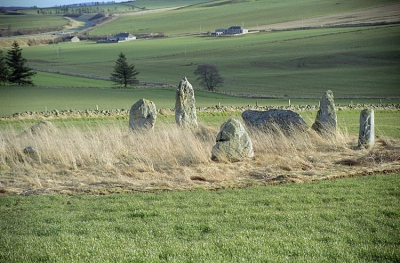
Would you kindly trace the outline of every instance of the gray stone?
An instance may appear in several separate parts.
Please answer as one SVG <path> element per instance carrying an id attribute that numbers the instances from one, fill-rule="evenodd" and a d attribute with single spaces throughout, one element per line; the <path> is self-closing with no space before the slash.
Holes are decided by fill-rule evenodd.
<path id="1" fill-rule="evenodd" d="M 242 113 L 242 117 L 247 127 L 249 127 L 267 131 L 278 131 L 278 128 L 287 135 L 293 132 L 298 131 L 303 131 L 309 129 L 306 123 L 300 115 L 290 110 L 283 110 L 273 109 L 271 110 L 265 111 L 247 110 Z"/>
<path id="2" fill-rule="evenodd" d="M 40 133 L 47 132 L 54 132 L 55 128 L 52 122 L 44 120 L 41 120 L 40 122 L 30 127 L 29 131 L 34 135 L 39 135 Z"/>
<path id="3" fill-rule="evenodd" d="M 231 161 L 238 161 L 245 158 L 250 158 L 254 156 L 253 146 L 250 138 L 248 134 L 242 124 L 236 119 L 232 118 L 223 124 L 216 138 L 216 143 L 212 150 L 212 160 L 227 159 Z"/>
<path id="4" fill-rule="evenodd" d="M 179 84 L 176 92 L 175 113 L 175 120 L 178 126 L 185 128 L 196 128 L 198 127 L 196 111 L 194 91 L 192 86 L 189 82 L 186 77 L 183 77 Z"/>
<path id="5" fill-rule="evenodd" d="M 320 102 L 320 108 L 317 114 L 314 124 L 312 125 L 312 129 L 313 129 L 322 135 L 335 135 L 337 128 L 337 118 L 335 106 L 334 101 L 333 91 L 329 90 L 324 93 Z"/>
<path id="6" fill-rule="evenodd" d="M 156 123 L 157 113 L 155 104 L 154 104 L 151 100 L 141 99 L 134 104 L 133 104 L 130 110 L 129 117 L 129 126 L 131 130 L 150 130 L 154 129 L 155 121 Z"/>
<path id="7" fill-rule="evenodd" d="M 361 111 L 360 118 L 359 134 L 358 145 L 359 147 L 363 147 L 368 148 L 373 147 L 374 143 L 375 143 L 374 128 L 374 110 L 372 109 L 365 109 Z"/>
<path id="8" fill-rule="evenodd" d="M 39 151 L 35 148 L 31 146 L 26 146 L 28 147 L 25 147 L 23 151 L 25 155 L 26 155 L 39 162 L 41 161 L 41 157 Z"/>

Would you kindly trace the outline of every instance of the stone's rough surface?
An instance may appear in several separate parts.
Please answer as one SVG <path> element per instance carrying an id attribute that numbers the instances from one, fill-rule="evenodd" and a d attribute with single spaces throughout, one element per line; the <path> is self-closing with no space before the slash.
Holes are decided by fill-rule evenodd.
<path id="1" fill-rule="evenodd" d="M 233 118 L 222 125 L 220 131 L 217 136 L 215 145 L 212 150 L 212 160 L 227 159 L 231 161 L 238 161 L 245 158 L 250 158 L 254 156 L 253 146 L 250 138 L 248 134 L 241 123 L 237 119 Z"/>
<path id="2" fill-rule="evenodd" d="M 365 109 L 361 111 L 360 118 L 359 134 L 358 145 L 359 147 L 363 147 L 368 148 L 373 147 L 374 143 L 375 143 L 374 136 L 374 110 L 372 109 Z"/>
<path id="3" fill-rule="evenodd" d="M 328 90 L 324 94 L 320 102 L 320 108 L 317 114 L 314 124 L 312 125 L 312 129 L 323 135 L 332 135 L 336 134 L 337 124 L 337 119 L 334 101 L 333 91 Z"/>
<path id="4" fill-rule="evenodd" d="M 134 104 L 133 104 L 130 110 L 129 117 L 129 126 L 131 130 L 149 130 L 154 129 L 155 121 L 156 123 L 157 114 L 156 107 L 154 103 L 152 101 L 144 99 L 141 99 Z"/>
<path id="5" fill-rule="evenodd" d="M 175 112 L 175 120 L 178 126 L 185 128 L 194 128 L 198 127 L 196 111 L 194 91 L 191 85 L 185 76 L 180 82 L 177 89 L 176 93 Z"/>
<path id="6" fill-rule="evenodd" d="M 309 128 L 300 115 L 290 110 L 283 110 L 271 109 L 273 110 L 263 111 L 247 110 L 242 113 L 242 117 L 247 127 L 276 131 L 276 129 L 279 129 L 286 134 L 296 131 L 303 131 Z"/>
<path id="7" fill-rule="evenodd" d="M 56 129 L 55 128 L 52 122 L 43 120 L 40 121 L 40 122 L 32 126 L 31 126 L 29 130 L 32 134 L 37 135 L 43 132 L 52 132 Z"/>
<path id="8" fill-rule="evenodd" d="M 41 158 L 38 150 L 35 148 L 31 146 L 27 146 L 23 151 L 25 155 L 29 156 L 30 157 L 35 160 L 40 162 L 41 160 Z"/>

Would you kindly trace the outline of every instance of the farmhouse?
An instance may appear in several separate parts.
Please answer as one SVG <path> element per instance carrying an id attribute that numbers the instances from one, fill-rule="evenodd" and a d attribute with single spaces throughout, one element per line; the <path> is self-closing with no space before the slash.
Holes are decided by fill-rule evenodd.
<path id="1" fill-rule="evenodd" d="M 136 36 L 133 35 L 129 33 L 125 32 L 126 33 L 120 33 L 114 36 L 107 37 L 107 39 L 102 39 L 97 41 L 97 43 L 115 43 L 127 41 L 136 40 Z"/>
<path id="2" fill-rule="evenodd" d="M 120 33 L 115 36 L 118 40 L 117 40 L 118 42 L 125 41 L 129 41 L 137 39 L 135 38 L 137 37 L 132 35 L 132 34 L 126 32 L 124 33 Z"/>
<path id="3" fill-rule="evenodd" d="M 216 36 L 227 35 L 243 34 L 248 33 L 248 29 L 246 29 L 240 26 L 231 26 L 231 27 L 227 29 L 223 29 L 223 28 L 215 30 L 215 34 Z"/>

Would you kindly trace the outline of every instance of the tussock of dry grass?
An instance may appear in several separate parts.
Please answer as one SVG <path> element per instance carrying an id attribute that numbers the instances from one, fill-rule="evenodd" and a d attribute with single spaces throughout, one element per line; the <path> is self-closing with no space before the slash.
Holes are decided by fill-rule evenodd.
<path id="1" fill-rule="evenodd" d="M 210 161 L 211 153 L 218 130 L 203 126 L 196 130 L 183 130 L 173 125 L 159 124 L 154 132 L 132 132 L 122 124 L 80 127 L 71 126 L 63 128 L 43 129 L 38 133 L 26 132 L 19 133 L 11 128 L 0 132 L 0 194 L 20 193 L 30 189 L 45 189 L 66 194 L 80 191 L 96 193 L 104 192 L 141 191 L 163 189 L 184 189 L 196 187 L 212 188 L 235 187 L 257 184 L 272 184 L 284 182 L 301 182 L 342 175 L 357 171 L 392 169 L 400 169 L 400 153 L 395 140 L 381 140 L 373 150 L 355 150 L 357 138 L 340 133 L 335 137 L 327 139 L 321 137 L 313 131 L 295 132 L 288 136 L 282 133 L 269 133 L 249 131 L 255 153 L 255 158 L 234 163 Z M 26 146 L 31 146 L 38 151 L 36 155 L 23 153 Z"/>

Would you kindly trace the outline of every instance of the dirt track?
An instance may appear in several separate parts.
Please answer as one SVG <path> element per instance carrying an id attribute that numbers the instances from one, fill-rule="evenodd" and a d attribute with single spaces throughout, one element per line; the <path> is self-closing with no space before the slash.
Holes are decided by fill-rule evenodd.
<path id="1" fill-rule="evenodd" d="M 362 9 L 354 11 L 341 13 L 330 15 L 326 15 L 309 18 L 305 18 L 300 20 L 290 21 L 258 26 L 249 28 L 251 30 L 264 30 L 268 31 L 273 30 L 283 30 L 305 28 L 344 26 L 366 24 L 383 23 L 381 22 L 392 23 L 400 22 L 400 3 L 399 3 Z"/>

